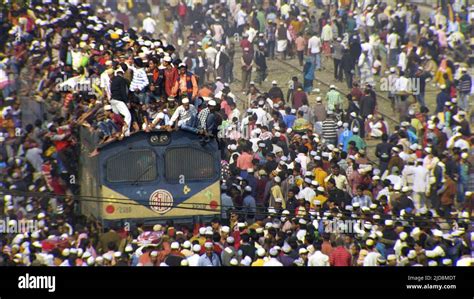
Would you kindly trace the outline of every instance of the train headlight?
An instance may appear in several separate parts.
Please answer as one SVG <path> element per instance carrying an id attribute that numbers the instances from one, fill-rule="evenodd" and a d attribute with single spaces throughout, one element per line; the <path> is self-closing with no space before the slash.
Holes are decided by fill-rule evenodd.
<path id="1" fill-rule="evenodd" d="M 156 145 L 160 143 L 160 137 L 157 135 L 152 135 L 150 138 L 150 142 L 152 145 Z"/>
<path id="2" fill-rule="evenodd" d="M 149 141 L 151 145 L 155 146 L 159 145 L 161 146 L 166 145 L 170 143 L 170 138 L 169 134 L 165 133 L 161 133 L 163 134 L 153 134 L 149 137 Z"/>
<path id="3" fill-rule="evenodd" d="M 165 134 L 161 135 L 159 137 L 159 142 L 163 144 L 164 143 L 168 143 L 169 141 L 169 136 Z"/>

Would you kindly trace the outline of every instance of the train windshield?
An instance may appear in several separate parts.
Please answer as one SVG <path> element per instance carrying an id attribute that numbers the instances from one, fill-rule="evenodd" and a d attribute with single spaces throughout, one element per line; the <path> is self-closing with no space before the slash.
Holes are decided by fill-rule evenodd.
<path id="1" fill-rule="evenodd" d="M 165 178 L 169 181 L 177 181 L 181 179 L 190 180 L 201 180 L 212 179 L 216 177 L 217 171 L 215 168 L 214 158 L 212 153 L 189 147 L 180 147 L 178 148 L 170 148 L 165 153 Z"/>
<path id="2" fill-rule="evenodd" d="M 109 158 L 106 163 L 106 180 L 111 183 L 124 182 L 143 182 L 154 181 L 157 177 L 158 173 L 157 168 L 157 162 L 156 153 L 150 149 L 135 149 L 121 152 Z"/>

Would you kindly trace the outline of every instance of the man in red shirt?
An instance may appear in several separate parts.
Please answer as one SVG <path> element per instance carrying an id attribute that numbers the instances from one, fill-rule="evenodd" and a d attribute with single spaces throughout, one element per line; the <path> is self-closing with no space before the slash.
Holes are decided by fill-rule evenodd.
<path id="1" fill-rule="evenodd" d="M 177 80 L 178 75 L 178 71 L 177 70 L 171 63 L 172 60 L 170 56 L 164 56 L 162 64 L 164 68 L 165 68 L 163 72 L 164 72 L 164 90 L 167 98 L 171 96 L 172 96 L 173 90 L 172 90 Z"/>
<path id="2" fill-rule="evenodd" d="M 357 82 L 353 82 L 353 86 L 351 90 L 352 99 L 357 102 L 359 102 L 363 95 L 364 95 Z"/>
<path id="3" fill-rule="evenodd" d="M 112 107 L 109 105 L 105 105 L 104 108 L 104 114 L 106 118 L 112 122 L 112 125 L 114 130 L 110 130 L 109 132 L 111 136 L 116 135 L 116 133 L 122 133 L 123 129 L 125 127 L 125 122 L 121 115 L 117 114 L 116 114 L 112 111 Z"/>
<path id="4" fill-rule="evenodd" d="M 328 233 L 324 233 L 322 236 L 323 239 L 321 252 L 326 255 L 330 256 L 333 250 L 333 248 L 330 241 L 330 234 Z"/>
<path id="5" fill-rule="evenodd" d="M 240 41 L 240 45 L 243 51 L 245 48 L 249 48 L 249 50 L 252 46 L 251 42 L 248 39 L 248 35 L 245 33 L 244 32 L 242 40 Z"/>
<path id="6" fill-rule="evenodd" d="M 302 86 L 298 86 L 296 91 L 293 94 L 292 100 L 293 108 L 297 110 L 302 106 L 305 105 L 309 105 L 308 100 L 307 94 L 305 93 L 301 87 Z"/>
<path id="7" fill-rule="evenodd" d="M 332 252 L 330 255 L 330 265 L 333 266 L 351 266 L 351 261 L 352 257 L 350 253 L 348 252 L 344 246 L 344 241 L 341 237 L 336 240 L 336 247 Z"/>
<path id="8" fill-rule="evenodd" d="M 246 146 L 245 146 L 241 155 L 238 157 L 237 162 L 237 166 L 241 171 L 241 176 L 245 178 L 247 173 L 247 169 L 252 168 L 253 168 L 252 159 L 253 161 L 253 156 L 249 153 L 250 149 Z"/>

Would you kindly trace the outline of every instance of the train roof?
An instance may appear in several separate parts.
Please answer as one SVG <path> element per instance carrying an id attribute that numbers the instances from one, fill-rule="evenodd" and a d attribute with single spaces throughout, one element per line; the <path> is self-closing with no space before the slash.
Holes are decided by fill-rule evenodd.
<path id="1" fill-rule="evenodd" d="M 101 143 L 99 138 L 97 132 L 91 132 L 86 129 L 81 130 L 81 141 L 85 147 L 92 151 L 93 149 L 97 149 L 100 151 L 112 148 L 118 145 L 125 145 L 130 143 L 134 143 L 143 139 L 148 139 L 151 145 L 156 146 L 167 146 L 172 140 L 179 139 L 190 143 L 204 140 L 204 136 L 182 130 L 171 131 L 161 130 L 154 130 L 149 132 L 141 131 L 133 133 L 131 135 L 120 140 L 116 139 L 105 143 Z M 206 142 L 211 144 L 217 146 L 215 138 L 208 138 Z"/>

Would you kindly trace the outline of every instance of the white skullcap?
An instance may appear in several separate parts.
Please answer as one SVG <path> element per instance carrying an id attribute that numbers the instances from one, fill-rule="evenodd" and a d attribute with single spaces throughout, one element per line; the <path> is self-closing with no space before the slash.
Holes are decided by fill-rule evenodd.
<path id="1" fill-rule="evenodd" d="M 257 252 L 257 256 L 262 257 L 264 257 L 266 252 L 264 248 L 260 247 L 259 249 L 258 247 L 256 254 Z"/>
<path id="2" fill-rule="evenodd" d="M 428 266 L 438 266 L 438 263 L 436 261 L 432 260 L 428 262 Z"/>
<path id="3" fill-rule="evenodd" d="M 404 232 L 402 232 L 399 234 L 400 240 L 405 241 L 408 236 L 408 234 L 407 233 L 403 231 Z"/>
<path id="4" fill-rule="evenodd" d="M 170 249 L 179 249 L 180 246 L 178 242 L 172 242 L 170 247 L 172 248 Z"/>

